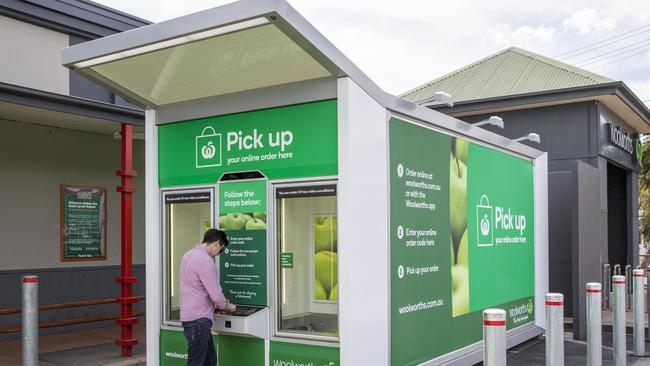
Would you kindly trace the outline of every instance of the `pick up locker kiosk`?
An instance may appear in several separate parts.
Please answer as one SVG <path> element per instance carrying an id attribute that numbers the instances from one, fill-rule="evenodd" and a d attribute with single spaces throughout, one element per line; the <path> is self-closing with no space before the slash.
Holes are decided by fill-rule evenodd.
<path id="1" fill-rule="evenodd" d="M 227 232 L 231 243 L 215 262 L 225 296 L 239 307 L 234 314 L 215 314 L 213 330 L 219 365 L 426 365 L 474 363 L 482 359 L 482 310 L 493 307 L 506 309 L 509 347 L 543 333 L 544 299 L 548 287 L 547 220 L 547 154 L 383 92 L 284 0 L 245 0 L 66 48 L 62 52 L 62 64 L 146 109 L 146 188 L 146 235 L 147 363 L 155 365 L 184 365 L 188 350 L 179 319 L 179 265 L 182 254 L 200 242 L 206 229 L 219 227 Z M 389 50 L 377 57 L 403 57 Z"/>

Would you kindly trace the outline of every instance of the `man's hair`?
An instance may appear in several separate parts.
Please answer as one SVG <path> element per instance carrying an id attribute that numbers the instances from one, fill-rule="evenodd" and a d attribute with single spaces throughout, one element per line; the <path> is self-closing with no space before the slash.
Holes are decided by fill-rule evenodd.
<path id="1" fill-rule="evenodd" d="M 212 242 L 220 241 L 220 242 L 223 247 L 228 246 L 228 240 L 227 235 L 223 231 L 216 229 L 210 229 L 205 232 L 204 236 L 203 241 L 202 243 L 207 244 L 214 243 Z"/>

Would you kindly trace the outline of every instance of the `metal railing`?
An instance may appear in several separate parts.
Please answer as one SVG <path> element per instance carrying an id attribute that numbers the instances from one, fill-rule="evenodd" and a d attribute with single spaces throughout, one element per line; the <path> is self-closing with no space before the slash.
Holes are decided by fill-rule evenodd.
<path id="1" fill-rule="evenodd" d="M 119 319 L 120 315 L 118 314 L 106 314 L 100 315 L 44 322 L 39 322 L 38 329 L 89 323 L 99 321 Z M 39 314 L 42 310 L 43 311 L 74 308 L 79 307 L 91 306 L 109 304 L 113 304 L 116 302 L 116 298 L 104 298 L 106 299 L 101 299 L 52 304 L 42 305 L 38 307 Z M 22 328 L 20 324 L 15 326 L 0 327 L 0 334 L 7 333 L 20 332 Z M 19 306 L 14 308 L 8 308 L 0 309 L 0 315 L 8 315 L 21 313 L 21 309 Z M 139 311 L 134 314 L 136 317 L 144 315 L 145 311 Z M 145 296 L 135 296 L 140 301 L 145 300 Z"/>

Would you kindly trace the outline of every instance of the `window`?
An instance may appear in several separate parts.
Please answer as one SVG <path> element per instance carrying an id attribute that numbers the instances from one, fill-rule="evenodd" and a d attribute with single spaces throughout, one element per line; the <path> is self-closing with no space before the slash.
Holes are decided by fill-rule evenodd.
<path id="1" fill-rule="evenodd" d="M 276 224 L 278 269 L 277 300 L 278 307 L 277 324 L 277 332 L 330 337 L 338 337 L 338 294 L 337 225 L 336 184 L 309 185 L 276 187 L 275 193 L 276 201 Z"/>
<path id="2" fill-rule="evenodd" d="M 202 191 L 176 191 L 164 193 L 164 237 L 165 259 L 164 271 L 165 279 L 165 321 L 180 322 L 180 291 L 179 272 L 181 259 L 186 252 L 201 242 L 205 231 L 212 227 L 212 191 L 207 189 Z"/>

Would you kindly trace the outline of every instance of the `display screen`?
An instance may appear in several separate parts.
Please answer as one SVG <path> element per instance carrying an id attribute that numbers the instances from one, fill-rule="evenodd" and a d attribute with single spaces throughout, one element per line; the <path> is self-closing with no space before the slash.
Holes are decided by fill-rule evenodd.
<path id="1" fill-rule="evenodd" d="M 280 187 L 276 189 L 277 234 L 278 302 L 278 332 L 309 334 L 334 337 L 338 336 L 338 258 L 336 188 L 335 184 Z"/>

